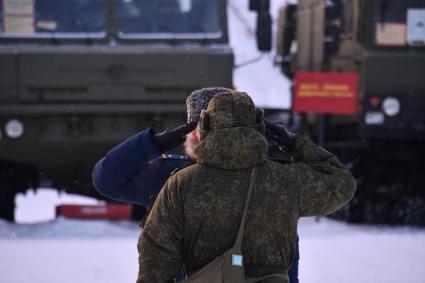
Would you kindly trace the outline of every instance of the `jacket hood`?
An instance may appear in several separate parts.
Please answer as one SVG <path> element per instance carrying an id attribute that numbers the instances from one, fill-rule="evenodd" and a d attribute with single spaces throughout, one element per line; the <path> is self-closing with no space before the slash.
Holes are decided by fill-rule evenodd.
<path id="1" fill-rule="evenodd" d="M 216 94 L 210 102 L 206 111 L 201 114 L 200 124 L 201 132 L 201 141 L 195 150 L 198 163 L 225 169 L 236 169 L 249 168 L 262 163 L 266 160 L 268 146 L 264 134 L 265 128 L 264 124 L 261 120 L 262 117 L 256 109 L 254 104 L 251 99 L 246 93 L 238 92 Z"/>

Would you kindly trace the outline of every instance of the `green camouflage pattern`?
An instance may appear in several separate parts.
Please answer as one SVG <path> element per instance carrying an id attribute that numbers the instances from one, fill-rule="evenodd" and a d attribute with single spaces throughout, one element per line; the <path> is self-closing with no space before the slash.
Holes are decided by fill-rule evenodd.
<path id="1" fill-rule="evenodd" d="M 256 111 L 255 106 L 251 98 L 245 92 L 232 92 L 230 96 L 229 93 L 219 93 L 212 99 L 208 105 L 207 111 L 209 115 L 209 120 L 211 129 L 220 129 L 244 126 L 248 126 L 256 123 Z"/>
<path id="2" fill-rule="evenodd" d="M 225 169 L 236 169 L 249 168 L 262 163 L 266 160 L 268 150 L 267 141 L 261 133 L 255 129 L 247 127 L 238 127 L 236 128 L 229 128 L 216 130 L 208 134 L 206 138 L 201 141 L 200 145 L 196 148 L 195 152 L 197 156 L 197 163 L 203 164 L 214 167 Z M 213 154 L 218 151 L 221 154 Z"/>
<path id="3" fill-rule="evenodd" d="M 249 125 L 256 121 L 232 121 L 226 117 L 221 121 L 218 115 L 214 117 L 214 106 L 222 103 L 216 101 L 207 108 L 215 127 L 225 127 L 217 130 L 214 126 L 198 147 L 198 163 L 180 170 L 171 176 L 159 194 L 148 217 L 138 243 L 139 257 L 139 272 L 137 282 L 172 282 L 173 278 L 183 270 L 189 274 L 199 269 L 233 246 L 241 219 L 249 184 L 251 167 L 255 165 L 259 167 L 256 183 L 249 206 L 242 247 L 245 264 L 250 264 L 280 267 L 288 270 L 292 261 L 296 244 L 298 218 L 305 216 L 329 214 L 340 208 L 350 200 L 356 188 L 356 183 L 350 172 L 345 169 L 335 156 L 301 136 L 296 137 L 295 148 L 292 153 L 294 162 L 283 164 L 267 160 L 267 143 L 259 131 Z M 233 115 L 233 119 L 244 119 L 249 116 Z M 223 111 L 236 111 L 234 106 Z M 227 128 L 231 124 L 236 128 Z"/>

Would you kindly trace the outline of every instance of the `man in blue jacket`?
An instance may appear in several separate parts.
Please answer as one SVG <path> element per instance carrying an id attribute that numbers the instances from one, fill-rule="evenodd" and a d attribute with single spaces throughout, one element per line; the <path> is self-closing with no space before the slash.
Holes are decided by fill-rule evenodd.
<path id="1" fill-rule="evenodd" d="M 163 154 L 163 152 L 174 148 L 184 143 L 186 135 L 195 129 L 202 109 L 207 109 L 208 103 L 215 94 L 230 91 L 229 89 L 216 87 L 197 90 L 190 95 L 187 100 L 188 123 L 180 126 L 157 133 L 152 129 L 146 129 L 126 140 L 112 149 L 101 159 L 96 164 L 93 171 L 93 184 L 98 192 L 114 200 L 143 206 L 149 209 L 157 195 L 173 171 L 190 165 L 195 162 L 188 157 L 172 154 Z M 291 157 L 287 153 L 294 146 L 294 135 L 281 126 L 266 121 L 266 134 L 269 144 L 269 153 L 270 159 L 280 162 L 290 162 Z M 289 272 L 290 283 L 298 283 L 298 269 L 299 253 L 297 244 L 295 256 Z"/>

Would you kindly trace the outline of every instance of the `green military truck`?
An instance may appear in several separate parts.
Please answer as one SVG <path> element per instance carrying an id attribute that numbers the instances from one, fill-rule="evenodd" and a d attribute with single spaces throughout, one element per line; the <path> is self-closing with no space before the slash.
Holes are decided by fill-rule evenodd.
<path id="1" fill-rule="evenodd" d="M 232 86 L 233 53 L 228 43 L 226 8 L 226 0 L 22 0 L 2 0 L 0 7 L 0 217 L 13 221 L 15 195 L 39 184 L 65 190 L 72 193 L 99 197 L 92 188 L 90 174 L 94 163 L 111 147 L 145 127 L 161 128 L 185 122 L 185 98 L 192 90 L 207 86 Z"/>
<path id="2" fill-rule="evenodd" d="M 277 41 L 278 45 L 278 61 L 284 74 L 294 80 L 293 99 L 297 102 L 312 94 L 315 86 L 326 84 L 335 88 L 336 84 L 326 79 L 339 80 L 343 74 L 358 76 L 356 113 L 351 115 L 323 114 L 313 111 L 302 111 L 304 130 L 335 153 L 351 167 L 358 180 L 358 190 L 352 202 L 336 216 L 355 222 L 362 222 L 425 225 L 425 27 L 425 0 L 299 0 L 297 4 L 286 5 L 280 11 Z M 317 78 L 317 84 L 305 85 L 307 91 L 301 92 L 298 85 L 306 71 L 312 79 Z M 330 93 L 323 89 L 315 92 L 319 100 Z M 346 107 L 343 103 L 334 112 Z M 323 109 L 332 107 L 324 102 Z M 341 91 L 345 86 L 337 85 Z M 295 104 L 293 109 L 301 108 Z M 346 93 L 339 92 L 340 97 Z"/>

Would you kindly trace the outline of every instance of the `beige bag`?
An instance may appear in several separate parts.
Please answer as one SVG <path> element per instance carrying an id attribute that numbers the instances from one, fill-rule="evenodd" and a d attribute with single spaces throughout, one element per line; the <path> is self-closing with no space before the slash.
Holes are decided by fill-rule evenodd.
<path id="1" fill-rule="evenodd" d="M 269 278 L 278 279 L 282 279 L 278 282 L 289 282 L 287 274 L 273 274 L 264 277 L 245 279 L 245 277 L 243 258 L 241 251 L 241 247 L 245 222 L 248 206 L 254 186 L 257 173 L 257 167 L 254 167 L 252 171 L 250 183 L 247 198 L 244 209 L 243 214 L 238 233 L 234 246 L 218 257 L 196 272 L 190 275 L 188 279 L 180 281 L 186 283 L 240 283 L 255 282 Z"/>

